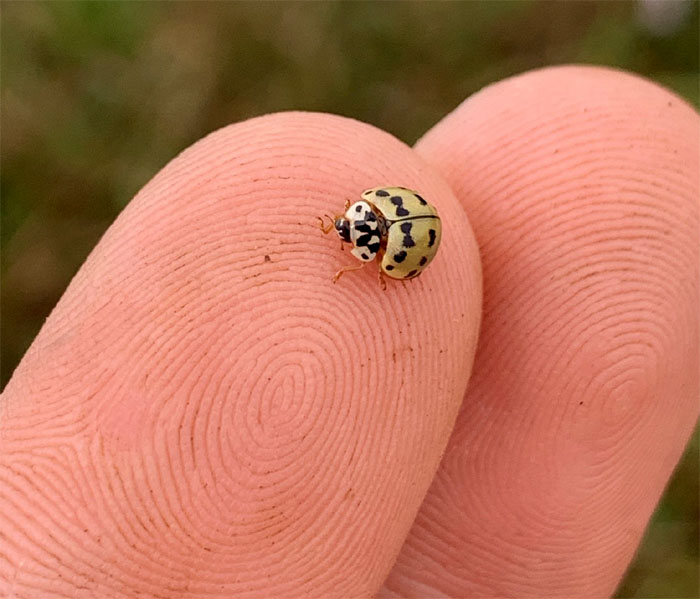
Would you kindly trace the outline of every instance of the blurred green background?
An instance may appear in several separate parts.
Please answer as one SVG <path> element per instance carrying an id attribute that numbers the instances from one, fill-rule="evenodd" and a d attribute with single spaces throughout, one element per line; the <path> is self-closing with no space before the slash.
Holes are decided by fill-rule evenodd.
<path id="1" fill-rule="evenodd" d="M 668 86 L 697 107 L 699 102 L 698 51 L 698 2 L 646 1 L 642 2 L 420 2 L 404 3 L 88 2 L 2 2 L 1 91 L 2 226 L 0 307 L 2 311 L 1 382 L 3 388 L 17 363 L 87 254 L 134 193 L 177 153 L 213 129 L 256 115 L 286 109 L 318 110 L 351 116 L 383 128 L 410 144 L 461 101 L 488 83 L 535 67 L 572 62 L 604 64 L 632 70 Z M 698 469 L 698 437 L 696 433 L 659 507 L 637 557 L 617 592 L 620 597 L 698 597 Z"/>

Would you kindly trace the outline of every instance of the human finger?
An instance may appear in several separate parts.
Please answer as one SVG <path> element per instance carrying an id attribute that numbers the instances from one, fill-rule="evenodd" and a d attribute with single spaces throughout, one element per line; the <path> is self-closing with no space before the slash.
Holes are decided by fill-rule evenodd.
<path id="1" fill-rule="evenodd" d="M 569 67 L 536 71 L 495 84 L 470 98 L 419 141 L 415 149 L 441 171 L 465 207 L 480 245 L 484 271 L 484 316 L 473 376 L 442 465 L 384 589 L 384 595 L 483 597 L 603 597 L 612 593 L 633 554 L 651 514 L 695 424 L 698 412 L 698 200 L 699 194 L 698 115 L 674 94 L 636 76 L 601 68 Z"/>
<path id="2" fill-rule="evenodd" d="M 480 264 L 468 220 L 446 183 L 407 146 L 375 128 L 342 117 L 289 112 L 255 119 L 215 132 L 167 165 L 136 197 L 106 233 L 63 296 L 10 381 L 2 397 L 0 480 L 0 591 L 3 596 L 156 596 L 160 597 L 351 596 L 375 593 L 390 569 L 444 450 L 470 371 L 480 314 Z M 382 183 L 418 189 L 438 207 L 444 227 L 441 251 L 420 279 L 380 288 L 374 268 L 346 275 L 334 286 L 331 275 L 354 259 L 319 231 L 315 216 L 341 210 L 344 200 Z"/>

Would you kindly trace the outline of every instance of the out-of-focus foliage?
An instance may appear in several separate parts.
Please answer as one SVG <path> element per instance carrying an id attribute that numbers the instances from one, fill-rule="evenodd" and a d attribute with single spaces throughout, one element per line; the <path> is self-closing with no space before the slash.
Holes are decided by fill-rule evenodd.
<path id="1" fill-rule="evenodd" d="M 71 278 L 105 229 L 139 188 L 178 152 L 213 129 L 255 115 L 287 109 L 318 110 L 348 115 L 373 124 L 410 143 L 464 99 L 488 83 L 536 67 L 573 61 L 603 64 L 635 71 L 666 85 L 697 106 L 699 101 L 698 54 L 698 2 L 647 0 L 643 2 L 408 2 L 404 3 L 120 2 L 2 2 L 2 81 L 2 181 L 1 289 L 2 324 L 1 385 L 5 382 Z M 617 594 L 626 597 L 698 597 L 698 438 L 696 434 L 660 506 L 640 552 Z"/>

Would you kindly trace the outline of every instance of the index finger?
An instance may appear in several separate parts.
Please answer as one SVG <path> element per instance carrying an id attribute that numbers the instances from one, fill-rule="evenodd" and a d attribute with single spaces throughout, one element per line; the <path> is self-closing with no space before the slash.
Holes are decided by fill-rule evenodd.
<path id="1" fill-rule="evenodd" d="M 139 193 L 105 235 L 69 287 L 10 381 L 4 394 L 0 464 L 0 564 L 5 594 L 208 596 L 357 595 L 373 593 L 388 573 L 436 468 L 462 398 L 473 358 L 480 311 L 480 270 L 476 246 L 467 219 L 446 183 L 409 148 L 384 132 L 351 120 L 327 115 L 294 113 L 257 118 L 216 132 L 176 158 Z M 318 230 L 315 216 L 335 211 L 366 188 L 387 184 L 416 188 L 439 209 L 444 227 L 441 251 L 420 279 L 380 289 L 374 272 L 349 273 L 334 286 L 330 277 L 352 258 Z"/>

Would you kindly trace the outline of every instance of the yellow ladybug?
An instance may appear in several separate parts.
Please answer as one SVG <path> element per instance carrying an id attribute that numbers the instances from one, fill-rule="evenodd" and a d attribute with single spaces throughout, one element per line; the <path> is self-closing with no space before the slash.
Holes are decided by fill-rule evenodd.
<path id="1" fill-rule="evenodd" d="M 351 253 L 363 264 L 344 267 L 335 274 L 333 281 L 337 281 L 344 272 L 361 268 L 368 262 L 379 258 L 379 280 L 384 287 L 383 274 L 394 279 L 409 279 L 417 277 L 433 259 L 439 247 L 441 238 L 441 222 L 436 209 L 416 192 L 402 187 L 376 187 L 363 192 L 360 200 L 354 203 L 346 202 L 344 214 L 332 218 L 328 216 L 331 222 L 327 224 L 319 217 L 321 229 L 326 234 L 334 228 L 342 241 L 353 246 Z"/>

